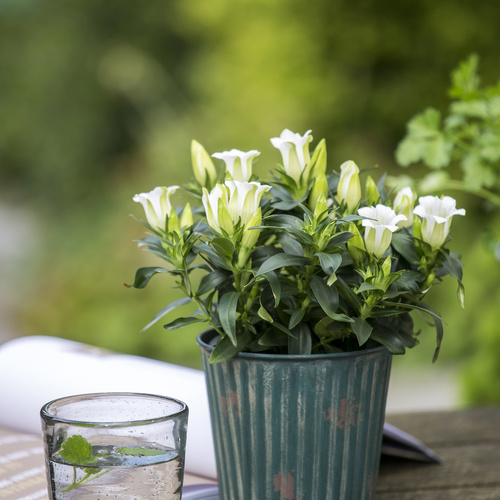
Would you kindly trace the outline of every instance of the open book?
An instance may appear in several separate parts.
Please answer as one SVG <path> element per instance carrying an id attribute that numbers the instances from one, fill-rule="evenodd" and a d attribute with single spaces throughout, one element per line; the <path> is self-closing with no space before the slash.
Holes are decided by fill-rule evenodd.
<path id="1" fill-rule="evenodd" d="M 0 346 L 0 498 L 33 500 L 47 496 L 39 496 L 44 487 L 34 478 L 41 477 L 45 481 L 41 448 L 41 427 L 39 413 L 41 406 L 50 400 L 70 395 L 97 392 L 136 392 L 166 395 L 182 400 L 188 405 L 190 411 L 185 466 L 186 473 L 216 481 L 216 468 L 205 379 L 202 371 L 137 356 L 118 354 L 84 344 L 54 337 L 32 336 L 12 340 Z M 382 453 L 425 461 L 439 461 L 438 457 L 422 443 L 415 438 L 386 423 Z M 212 486 L 187 488 L 183 498 L 188 500 L 218 498 Z M 27 480 L 35 489 L 23 496 L 2 496 L 2 488 L 16 489 L 16 482 Z M 23 469 L 16 470 L 20 460 L 15 458 L 18 452 L 23 456 Z"/>

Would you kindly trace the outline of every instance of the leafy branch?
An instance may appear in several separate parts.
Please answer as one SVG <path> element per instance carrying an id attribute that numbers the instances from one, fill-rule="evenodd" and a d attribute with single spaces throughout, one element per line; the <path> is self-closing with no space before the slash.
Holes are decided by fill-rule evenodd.
<path id="1" fill-rule="evenodd" d="M 439 110 L 429 107 L 408 121 L 406 134 L 399 144 L 396 151 L 396 161 L 404 167 L 420 162 L 433 170 L 421 183 L 421 188 L 425 186 L 429 191 L 437 191 L 444 188 L 460 190 L 475 194 L 496 207 L 500 206 L 500 82 L 491 86 L 482 86 L 478 71 L 479 57 L 473 54 L 453 71 L 451 77 L 451 86 L 448 92 L 451 100 L 447 113 L 443 116 Z M 444 169 L 457 164 L 461 170 L 461 178 L 457 179 Z"/>

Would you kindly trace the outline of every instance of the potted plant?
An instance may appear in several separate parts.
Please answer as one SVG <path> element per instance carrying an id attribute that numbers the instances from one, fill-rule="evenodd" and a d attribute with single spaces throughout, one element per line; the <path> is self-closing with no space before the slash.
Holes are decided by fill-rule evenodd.
<path id="1" fill-rule="evenodd" d="M 450 197 L 418 197 L 409 187 L 387 194 L 383 175 L 378 184 L 367 174 L 363 190 L 358 166 L 351 160 L 341 164 L 340 171 L 327 174 L 326 141 L 320 141 L 310 155 L 311 130 L 302 135 L 285 130 L 270 142 L 281 152 L 282 164 L 275 168 L 268 183 L 261 183 L 252 173 L 253 162 L 260 152 L 232 150 L 211 155 L 222 162 L 218 169 L 202 145 L 192 141 L 192 164 L 196 181 L 184 188 L 198 204 L 175 208 L 170 198 L 179 186 L 159 187 L 133 198 L 144 206 L 149 234 L 139 244 L 168 263 L 168 268 L 148 267 L 137 270 L 133 287 L 142 289 L 155 274 L 166 273 L 176 276 L 176 285 L 186 296 L 160 310 L 149 326 L 176 308 L 193 301 L 197 307 L 196 313 L 170 321 L 164 328 L 173 329 L 203 321 L 210 328 L 199 337 L 207 380 L 221 495 L 223 499 L 329 500 L 333 498 L 374 499 L 392 354 L 402 354 L 417 343 L 412 314 L 424 314 L 435 327 L 438 354 L 443 334 L 442 318 L 424 301 L 428 291 L 448 274 L 458 281 L 459 299 L 463 301 L 462 270 L 459 255 L 447 247 L 452 216 L 465 214 Z"/>

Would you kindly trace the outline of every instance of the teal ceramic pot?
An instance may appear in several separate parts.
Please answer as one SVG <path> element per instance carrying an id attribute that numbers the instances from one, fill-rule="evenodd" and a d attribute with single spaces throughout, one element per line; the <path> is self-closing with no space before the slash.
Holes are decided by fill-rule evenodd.
<path id="1" fill-rule="evenodd" d="M 209 364 L 208 359 L 213 349 L 210 343 L 216 336 L 210 330 L 197 337 L 201 348 L 206 377 L 217 464 L 221 500 L 374 500 L 379 465 L 386 400 L 392 358 L 386 348 L 382 347 L 349 353 L 317 355 L 282 355 L 242 353 L 227 362 Z"/>

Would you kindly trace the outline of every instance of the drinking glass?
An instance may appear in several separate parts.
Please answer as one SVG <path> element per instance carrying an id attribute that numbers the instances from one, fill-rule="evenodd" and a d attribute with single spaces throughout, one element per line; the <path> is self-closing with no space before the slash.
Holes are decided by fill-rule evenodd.
<path id="1" fill-rule="evenodd" d="M 149 499 L 180 500 L 182 489 L 188 410 L 186 404 L 178 400 L 162 396 L 132 393 L 96 393 L 66 397 L 49 402 L 42 407 L 41 412 L 49 495 L 52 500 L 97 499 Z"/>

